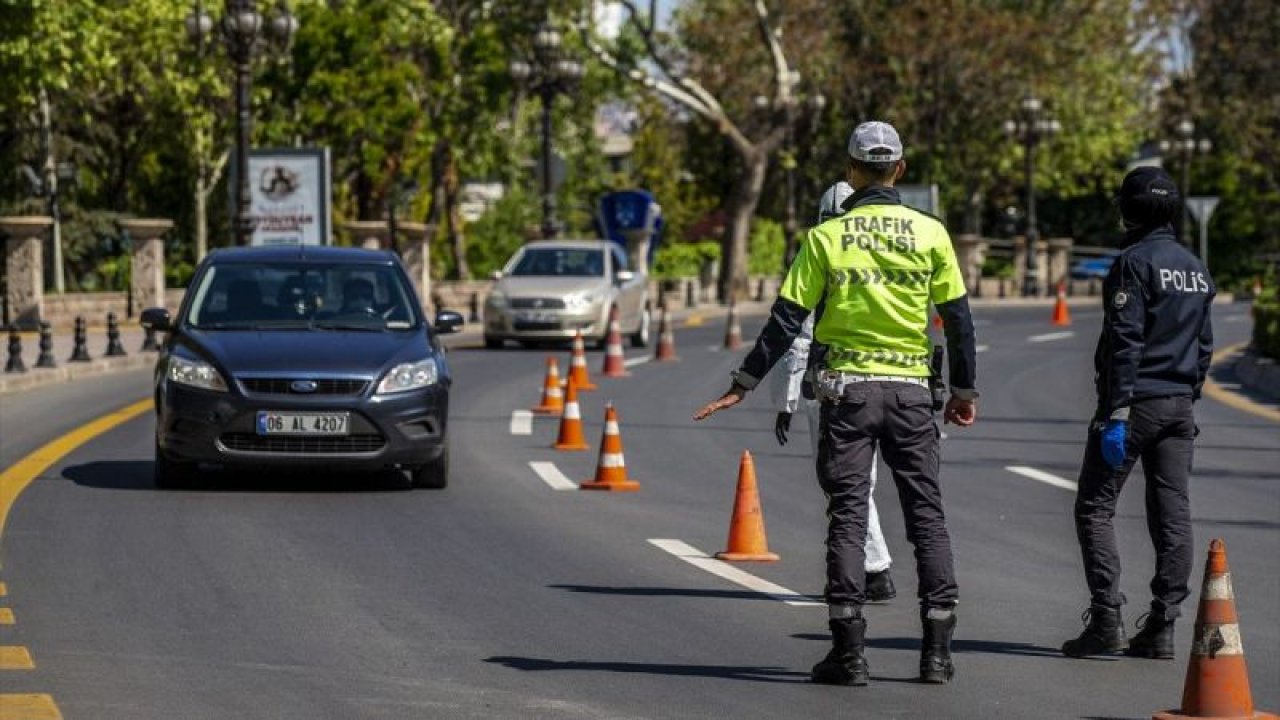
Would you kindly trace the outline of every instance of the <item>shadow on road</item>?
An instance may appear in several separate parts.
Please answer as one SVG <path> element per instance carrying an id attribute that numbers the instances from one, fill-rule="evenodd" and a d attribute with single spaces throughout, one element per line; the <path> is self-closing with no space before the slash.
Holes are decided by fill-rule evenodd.
<path id="1" fill-rule="evenodd" d="M 560 584 L 547 586 L 553 589 L 559 589 L 574 592 L 610 595 L 622 595 L 644 597 L 681 597 L 761 600 L 776 601 L 775 597 L 753 591 L 721 590 L 657 587 L 618 587 Z M 821 596 L 808 596 L 815 601 L 821 602 Z"/>
<path id="2" fill-rule="evenodd" d="M 489 663 L 499 664 L 512 669 L 527 671 L 542 671 L 559 670 L 649 674 L 694 677 L 703 677 L 773 683 L 808 683 L 808 673 L 776 667 L 702 665 L 686 665 L 659 663 L 646 663 L 598 661 L 563 661 L 547 659 L 503 656 L 497 656 L 484 659 Z"/>
<path id="3" fill-rule="evenodd" d="M 294 492 L 337 493 L 403 491 L 409 488 L 405 474 L 394 471 L 367 473 L 346 472 L 341 473 L 330 470 L 296 470 L 282 471 L 207 469 L 189 483 L 187 490 L 230 492 Z M 81 486 L 109 490 L 163 491 L 155 487 L 153 479 L 153 463 L 148 460 L 120 460 L 116 461 L 97 461 L 64 467 L 63 476 Z"/>
<path id="4" fill-rule="evenodd" d="M 1025 643 L 957 639 L 952 641 L 952 651 L 957 654 L 968 653 L 1012 655 L 1064 658 L 1059 649 L 1046 647 Z M 868 647 L 882 649 L 918 651 L 920 647 L 920 639 L 916 637 L 908 638 L 867 638 L 866 643 Z M 831 636 L 825 633 L 801 633 L 791 635 L 792 638 L 826 642 L 830 642 Z"/>

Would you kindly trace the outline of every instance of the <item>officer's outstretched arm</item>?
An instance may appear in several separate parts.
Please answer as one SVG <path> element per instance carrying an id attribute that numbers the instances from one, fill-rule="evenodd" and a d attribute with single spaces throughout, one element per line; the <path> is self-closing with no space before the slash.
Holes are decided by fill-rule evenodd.
<path id="1" fill-rule="evenodd" d="M 788 350 L 801 331 L 804 322 L 810 311 L 802 306 L 780 296 L 774 304 L 769 320 L 739 370 L 733 372 L 733 384 L 729 391 L 716 400 L 699 410 L 695 415 L 695 420 L 702 420 L 722 409 L 726 409 L 740 402 L 745 393 L 751 391 Z"/>

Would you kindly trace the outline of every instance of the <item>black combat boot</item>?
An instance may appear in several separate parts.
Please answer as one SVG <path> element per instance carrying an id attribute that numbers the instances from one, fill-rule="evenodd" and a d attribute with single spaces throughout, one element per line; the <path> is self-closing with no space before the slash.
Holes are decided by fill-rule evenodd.
<path id="1" fill-rule="evenodd" d="M 1152 611 L 1141 616 L 1136 624 L 1140 632 L 1131 639 L 1125 652 L 1126 656 L 1153 659 L 1174 659 L 1174 620 L 1157 611 Z"/>
<path id="2" fill-rule="evenodd" d="M 896 590 L 890 574 L 890 570 L 886 569 L 879 572 L 870 572 L 866 573 L 865 585 L 866 589 L 865 594 L 866 600 L 870 602 L 884 602 L 896 598 Z"/>
<path id="3" fill-rule="evenodd" d="M 954 667 L 951 657 L 951 650 L 950 646 L 957 619 L 953 609 L 932 608 L 922 611 L 923 634 L 920 663 L 920 682 L 931 684 L 945 684 L 954 676 Z"/>
<path id="4" fill-rule="evenodd" d="M 864 686 L 869 683 L 869 667 L 864 655 L 866 621 L 858 610 L 853 617 L 847 618 L 833 618 L 829 620 L 833 641 L 833 648 L 825 658 L 814 666 L 811 673 L 811 681 L 818 684 Z"/>
<path id="5" fill-rule="evenodd" d="M 1069 657 L 1080 658 L 1092 655 L 1111 653 L 1123 650 L 1126 646 L 1126 639 L 1119 607 L 1110 607 L 1098 605 L 1093 605 L 1081 615 L 1086 627 L 1076 639 L 1066 641 L 1062 646 L 1062 652 Z"/>

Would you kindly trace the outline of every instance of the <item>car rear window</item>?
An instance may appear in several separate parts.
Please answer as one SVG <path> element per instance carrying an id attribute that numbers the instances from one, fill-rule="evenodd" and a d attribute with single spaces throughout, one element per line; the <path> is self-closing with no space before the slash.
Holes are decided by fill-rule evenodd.
<path id="1" fill-rule="evenodd" d="M 415 295 L 407 288 L 401 274 L 393 267 L 367 264 L 267 263 L 215 263 L 202 274 L 194 293 L 187 320 L 191 326 L 204 329 L 254 329 L 259 330 L 333 327 L 337 329 L 410 329 L 418 327 L 419 315 L 413 308 Z"/>
<path id="2" fill-rule="evenodd" d="M 598 277 L 604 275 L 604 258 L 601 250 L 580 248 L 526 248 L 510 272 L 513 276 L 549 276 Z"/>

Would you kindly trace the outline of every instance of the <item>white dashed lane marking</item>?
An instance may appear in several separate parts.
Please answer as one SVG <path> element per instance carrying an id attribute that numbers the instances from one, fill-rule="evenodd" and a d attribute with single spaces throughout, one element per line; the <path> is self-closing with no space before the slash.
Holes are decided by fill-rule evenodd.
<path id="1" fill-rule="evenodd" d="M 1064 331 L 1060 332 L 1057 332 L 1038 335 L 1028 337 L 1028 341 L 1035 343 L 1048 342 L 1073 337 L 1075 333 L 1072 331 Z"/>
<path id="2" fill-rule="evenodd" d="M 652 358 L 648 356 L 642 356 L 624 360 L 624 367 L 632 367 L 650 362 Z"/>
<path id="3" fill-rule="evenodd" d="M 789 605 L 804 607 L 824 607 L 825 603 L 815 601 L 810 598 L 741 570 L 731 564 L 715 559 L 682 541 L 675 539 L 648 539 L 649 543 L 670 554 L 701 569 L 752 591 Z"/>
<path id="4" fill-rule="evenodd" d="M 525 410 L 513 410 L 510 423 L 510 433 L 513 435 L 532 435 L 532 421 L 533 415 L 531 411 Z"/>
<path id="5" fill-rule="evenodd" d="M 1077 483 L 1040 470 L 1034 468 L 1023 466 L 1006 466 L 1006 470 L 1043 483 L 1071 491 L 1077 491 Z"/>
<path id="6" fill-rule="evenodd" d="M 980 353 L 985 352 L 989 350 L 989 346 L 985 345 L 979 345 L 975 347 L 975 352 Z"/>
<path id="7" fill-rule="evenodd" d="M 556 490 L 577 490 L 578 486 L 558 469 L 554 463 L 543 461 L 530 461 L 529 466 L 547 485 Z"/>

